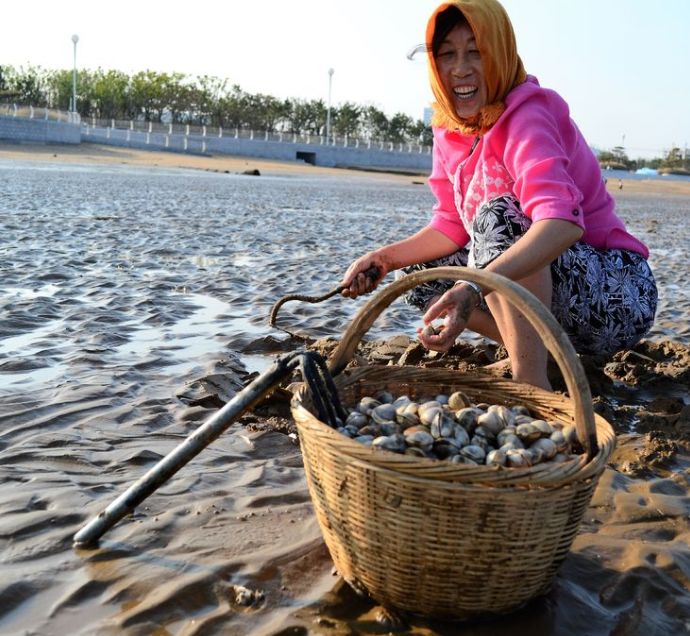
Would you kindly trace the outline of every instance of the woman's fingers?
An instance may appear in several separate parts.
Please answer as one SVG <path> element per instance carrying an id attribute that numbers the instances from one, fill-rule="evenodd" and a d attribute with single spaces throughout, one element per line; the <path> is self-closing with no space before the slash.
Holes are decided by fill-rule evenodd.
<path id="1" fill-rule="evenodd" d="M 453 334 L 449 329 L 442 327 L 439 333 L 433 334 L 424 329 L 417 329 L 418 337 L 423 346 L 430 350 L 445 352 L 454 344 L 457 334 Z"/>
<path id="2" fill-rule="evenodd" d="M 341 283 L 343 288 L 342 295 L 353 298 L 373 291 L 385 274 L 382 265 L 368 255 L 355 261 L 348 269 Z"/>

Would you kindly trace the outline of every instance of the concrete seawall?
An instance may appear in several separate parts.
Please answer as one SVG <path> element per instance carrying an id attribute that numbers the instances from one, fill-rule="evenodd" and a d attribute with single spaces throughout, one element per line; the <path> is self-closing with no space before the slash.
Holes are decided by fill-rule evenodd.
<path id="1" fill-rule="evenodd" d="M 79 124 L 40 118 L 29 118 L 6 116 L 0 115 L 0 140 L 18 143 L 48 143 L 77 144 L 81 143 L 81 128 Z"/>
<path id="2" fill-rule="evenodd" d="M 432 166 L 430 147 L 386 142 L 362 142 L 345 138 L 333 139 L 328 144 L 323 137 L 273 133 L 255 133 L 248 131 L 238 131 L 224 136 L 218 128 L 215 134 L 207 134 L 205 126 L 192 132 L 189 126 L 173 133 L 172 124 L 162 129 L 161 124 L 148 124 L 149 131 L 135 130 L 135 122 L 129 122 L 129 127 L 115 127 L 115 122 L 110 126 L 79 123 L 79 115 L 29 107 L 14 108 L 14 113 L 7 106 L 7 114 L 0 114 L 0 140 L 16 143 L 40 143 L 77 144 L 88 142 L 147 150 L 159 150 L 195 154 L 221 154 L 287 161 L 300 161 L 323 167 L 345 167 L 408 171 L 428 174 Z M 154 131 L 154 125 L 160 128 Z"/>
<path id="3" fill-rule="evenodd" d="M 432 158 L 427 150 L 414 147 L 409 151 L 403 151 L 352 145 L 348 147 L 303 142 L 267 140 L 260 138 L 250 138 L 207 136 L 196 134 L 168 134 L 161 132 L 149 132 L 107 127 L 96 127 L 83 125 L 81 141 L 141 149 L 162 150 L 200 154 L 222 154 L 288 161 L 301 161 L 324 167 L 352 167 L 408 170 L 426 173 L 431 170 Z"/>

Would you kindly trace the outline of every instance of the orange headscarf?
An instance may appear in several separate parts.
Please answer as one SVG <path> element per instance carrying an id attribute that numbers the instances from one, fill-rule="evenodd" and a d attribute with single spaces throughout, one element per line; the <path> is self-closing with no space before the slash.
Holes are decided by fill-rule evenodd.
<path id="1" fill-rule="evenodd" d="M 433 105 L 434 110 L 432 125 L 459 131 L 464 134 L 475 134 L 482 135 L 487 132 L 505 110 L 504 99 L 511 89 L 525 81 L 526 75 L 522 62 L 518 54 L 514 32 L 509 18 L 503 6 L 496 0 L 457 0 L 441 4 L 434 12 L 428 22 L 426 33 L 426 43 L 429 59 L 429 70 L 431 86 L 436 101 Z M 460 118 L 456 112 L 451 99 L 447 94 L 439 77 L 432 49 L 432 45 L 437 16 L 443 11 L 452 6 L 457 7 L 465 17 L 474 34 L 481 57 L 484 76 L 487 86 L 487 103 L 476 116 L 466 119 Z"/>

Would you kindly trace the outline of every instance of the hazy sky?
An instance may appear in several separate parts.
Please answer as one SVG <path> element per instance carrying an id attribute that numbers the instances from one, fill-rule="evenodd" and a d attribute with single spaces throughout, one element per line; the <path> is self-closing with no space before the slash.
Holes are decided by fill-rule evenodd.
<path id="1" fill-rule="evenodd" d="M 113 5 L 89 1 L 15 0 L 3 3 L 0 63 L 16 66 L 36 65 L 48 68 L 73 68 L 72 34 L 78 33 L 77 68 L 115 68 L 129 73 L 147 69 L 222 76 L 247 91 L 286 97 L 328 100 L 328 69 L 333 67 L 332 104 L 348 101 L 377 106 L 389 116 L 401 111 L 419 120 L 430 99 L 425 61 L 407 61 L 406 51 L 423 40 L 426 20 L 439 1 L 433 0 L 226 0 L 173 3 L 121 0 Z M 590 144 L 604 149 L 623 144 L 631 158 L 657 155 L 673 146 L 690 145 L 690 0 L 657 0 L 656 4 L 640 0 L 503 0 L 517 34 L 518 47 L 528 72 L 537 76 L 543 86 L 558 90 L 570 104 L 572 115 Z"/>

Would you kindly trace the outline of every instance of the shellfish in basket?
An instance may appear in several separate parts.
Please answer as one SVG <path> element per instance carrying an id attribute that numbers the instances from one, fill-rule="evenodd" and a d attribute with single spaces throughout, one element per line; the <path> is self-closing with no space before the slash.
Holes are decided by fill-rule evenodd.
<path id="1" fill-rule="evenodd" d="M 439 395 L 417 402 L 406 395 L 396 397 L 388 393 L 364 397 L 351 409 L 346 420 L 338 430 L 342 434 L 375 449 L 464 464 L 515 467 L 527 467 L 546 462 L 562 462 L 580 451 L 574 427 L 558 421 L 547 421 L 532 415 L 525 405 L 473 404 L 464 393 L 457 391 L 450 395 Z"/>

